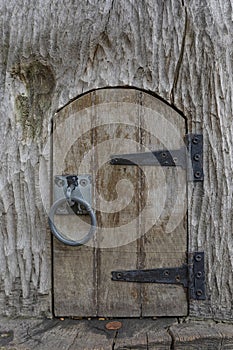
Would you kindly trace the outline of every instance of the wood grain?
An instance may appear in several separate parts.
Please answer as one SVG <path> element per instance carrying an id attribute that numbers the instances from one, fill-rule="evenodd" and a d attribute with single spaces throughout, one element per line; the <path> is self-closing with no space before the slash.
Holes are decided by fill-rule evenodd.
<path id="1" fill-rule="evenodd" d="M 72 103 L 73 106 L 58 113 L 54 120 L 53 159 L 54 174 L 91 174 L 93 179 L 93 195 L 92 204 L 96 209 L 98 227 L 94 240 L 87 244 L 91 247 L 67 248 L 54 241 L 54 296 L 55 314 L 59 316 L 90 316 L 119 317 L 183 315 L 187 314 L 187 303 L 186 292 L 182 286 L 167 285 L 167 286 L 119 282 L 111 281 L 111 271 L 163 267 L 179 266 L 186 262 L 187 236 L 185 227 L 186 217 L 186 204 L 176 188 L 179 181 L 186 197 L 186 186 L 185 171 L 173 171 L 168 168 L 147 167 L 113 166 L 109 164 L 110 154 L 129 153 L 133 143 L 134 150 L 170 148 L 178 149 L 184 145 L 185 123 L 183 118 L 157 99 L 132 89 L 105 89 L 93 92 Z M 75 215 L 57 216 L 61 224 L 61 231 L 65 233 L 82 229 Z M 170 217 L 172 209 L 176 211 L 175 215 L 180 217 L 179 227 L 173 222 L 174 227 L 166 232 L 166 226 L 175 219 Z M 132 193 L 127 195 L 127 187 L 121 188 L 123 179 L 133 186 Z M 87 123 L 88 115 L 90 124 L 88 127 L 89 131 L 84 133 L 83 120 Z M 79 136 L 81 128 L 84 136 Z M 176 194 L 175 200 L 172 192 Z"/>
<path id="2" fill-rule="evenodd" d="M 143 268 L 147 269 L 159 267 L 171 267 L 180 266 L 186 262 L 187 241 L 186 218 L 186 170 L 182 169 L 178 167 L 174 169 L 167 167 L 148 167 L 142 167 L 147 183 L 147 190 L 151 199 L 146 201 L 145 208 L 148 211 L 141 217 L 141 230 L 146 233 L 142 236 L 141 243 L 141 255 L 145 258 L 141 263 Z M 180 115 L 158 100 L 146 94 L 141 94 L 141 109 L 140 123 L 142 131 L 141 137 L 143 146 L 151 150 L 163 149 L 174 150 L 184 147 L 185 121 Z M 183 315 L 187 314 L 187 296 L 183 286 L 169 285 L 145 284 L 142 287 L 142 316 L 148 316 Z M 145 188 L 142 184 L 142 199 L 145 192 Z M 147 224 L 151 221 L 151 225 Z"/>
<path id="3" fill-rule="evenodd" d="M 51 256 L 50 233 L 47 229 L 47 216 L 42 203 L 39 182 L 39 164 L 47 166 L 48 160 L 43 154 L 43 148 L 47 141 L 50 120 L 56 111 L 78 96 L 88 91 L 102 87 L 125 86 L 136 87 L 157 95 L 172 106 L 179 109 L 187 118 L 188 132 L 204 132 L 204 161 L 205 183 L 191 187 L 189 225 L 189 250 L 204 250 L 206 255 L 207 287 L 208 300 L 201 302 L 190 302 L 190 315 L 219 319 L 232 319 L 232 230 L 232 80 L 232 1 L 167 1 L 120 1 L 76 2 L 69 0 L 62 2 L 51 0 L 23 2 L 1 0 L 0 5 L 1 9 L 0 20 L 2 32 L 1 49 L 1 77 L 0 96 L 1 102 L 0 135 L 1 165 L 0 176 L 1 180 L 0 205 L 1 224 L 0 228 L 1 274 L 0 311 L 4 315 L 51 315 Z"/>
<path id="4" fill-rule="evenodd" d="M 160 318 L 154 321 L 150 318 L 142 319 L 120 319 L 122 326 L 117 332 L 112 330 L 106 330 L 106 324 L 110 321 L 88 320 L 57 319 L 7 318 L 0 318 L 1 325 L 0 340 L 0 346 L 6 349 L 29 350 L 33 349 L 40 350 L 48 350 L 57 348 L 61 348 L 65 350 L 73 349 L 88 350 L 108 350 L 113 348 L 118 350 L 137 349 L 168 350 L 172 348 L 175 350 L 192 349 L 208 349 L 231 350 L 233 342 L 233 328 L 232 324 L 216 323 L 212 321 L 197 321 L 179 324 L 175 318 Z"/>
<path id="5" fill-rule="evenodd" d="M 96 303 L 96 291 L 97 285 L 95 268 L 95 250 L 91 247 L 84 247 L 81 249 L 77 247 L 68 248 L 54 238 L 53 262 L 54 286 L 54 311 L 56 316 L 67 316 L 74 315 L 79 316 L 83 315 L 90 316 L 97 316 Z M 85 96 L 73 106 L 63 110 L 54 120 L 53 149 L 53 175 L 73 174 L 77 174 L 77 170 L 84 155 L 92 146 L 92 130 L 75 135 L 75 130 L 81 128 L 80 123 L 85 127 L 81 120 L 84 118 L 92 118 L 92 111 L 82 113 L 83 110 L 92 104 L 91 96 Z M 74 215 L 57 215 L 56 224 L 62 233 L 73 239 L 80 239 L 79 232 L 86 233 L 89 229 L 82 224 L 82 217 L 77 217 Z M 92 169 L 90 164 L 86 163 L 82 167 L 81 174 L 92 174 Z M 68 118 L 78 111 L 80 111 L 80 120 L 72 119 Z M 70 145 L 66 144 L 70 141 Z"/>
<path id="6" fill-rule="evenodd" d="M 97 264 L 97 269 L 99 269 L 98 284 L 98 295 L 97 304 L 99 316 L 125 317 L 130 316 L 140 316 L 140 311 L 139 286 L 135 283 L 128 285 L 123 282 L 116 283 L 111 280 L 111 271 L 118 269 L 133 269 L 137 268 L 137 241 L 133 238 L 138 236 L 138 169 L 134 167 L 129 168 L 123 167 L 114 167 L 106 163 L 101 167 L 102 162 L 110 159 L 111 154 L 119 153 L 124 153 L 127 146 L 122 146 L 124 139 L 136 142 L 136 146 L 139 142 L 138 119 L 137 109 L 133 108 L 137 103 L 138 95 L 137 91 L 131 90 L 113 90 L 99 91 L 95 93 L 96 99 L 100 105 L 101 110 L 98 114 L 96 110 L 97 123 L 103 126 L 97 130 L 95 137 L 97 144 L 109 139 L 109 141 L 104 148 L 104 152 L 95 152 L 95 163 L 97 171 L 96 184 L 96 188 L 108 203 L 109 207 L 116 196 L 122 208 L 119 210 L 113 205 L 113 213 L 107 213 L 103 210 L 99 211 L 97 219 L 100 229 L 98 233 L 97 244 L 100 248 Z M 117 185 L 120 180 L 126 180 L 133 185 L 133 197 L 125 207 L 124 201 L 128 199 L 124 195 L 124 191 L 121 196 L 117 191 Z M 132 111 L 127 107 L 132 104 Z M 96 201 L 102 202 L 101 198 Z M 117 122 L 117 124 L 110 124 Z"/>
<path id="7" fill-rule="evenodd" d="M 174 326 L 170 328 L 169 332 L 173 339 L 174 349 L 178 350 L 185 349 L 200 349 L 207 350 L 205 349 L 215 350 L 219 349 L 223 350 L 232 348 L 232 325 L 223 324 L 203 323 L 198 324 L 190 324 Z"/>

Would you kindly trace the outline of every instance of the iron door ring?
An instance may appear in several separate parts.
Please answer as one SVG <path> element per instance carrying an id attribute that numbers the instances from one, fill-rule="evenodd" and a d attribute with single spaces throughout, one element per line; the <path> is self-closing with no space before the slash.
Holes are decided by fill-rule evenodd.
<path id="1" fill-rule="evenodd" d="M 66 245 L 73 246 L 79 246 L 83 245 L 89 241 L 93 236 L 95 232 L 96 228 L 96 217 L 94 212 L 89 203 L 84 200 L 80 198 L 71 196 L 71 200 L 76 203 L 83 205 L 91 218 L 91 226 L 89 232 L 81 239 L 77 241 L 66 238 L 56 227 L 54 223 L 54 216 L 56 212 L 60 205 L 67 203 L 67 199 L 66 198 L 58 199 L 52 206 L 50 210 L 49 217 L 49 225 L 52 232 L 55 237 L 61 242 Z"/>

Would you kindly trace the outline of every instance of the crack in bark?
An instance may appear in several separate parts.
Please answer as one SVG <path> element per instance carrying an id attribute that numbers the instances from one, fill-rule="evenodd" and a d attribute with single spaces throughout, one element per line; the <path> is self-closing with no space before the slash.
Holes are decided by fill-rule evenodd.
<path id="1" fill-rule="evenodd" d="M 177 85 L 178 80 L 183 59 L 184 53 L 185 43 L 187 32 L 188 21 L 187 14 L 187 9 L 185 6 L 185 19 L 184 30 L 182 39 L 181 48 L 178 60 L 176 66 L 175 70 L 173 83 L 170 95 L 170 100 L 172 105 L 174 105 L 174 96 Z"/>
<path id="2" fill-rule="evenodd" d="M 107 31 L 107 27 L 109 23 L 111 13 L 113 10 L 115 0 L 112 0 L 111 6 L 109 10 L 108 17 L 107 15 L 107 20 L 105 26 L 105 31 Z"/>

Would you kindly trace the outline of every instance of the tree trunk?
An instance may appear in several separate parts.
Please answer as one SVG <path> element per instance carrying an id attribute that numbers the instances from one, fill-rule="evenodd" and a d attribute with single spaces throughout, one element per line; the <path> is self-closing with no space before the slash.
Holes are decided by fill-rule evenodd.
<path id="1" fill-rule="evenodd" d="M 51 118 L 57 110 L 82 93 L 101 87 L 130 86 L 146 90 L 159 96 L 173 107 L 179 110 L 187 119 L 188 132 L 202 132 L 204 137 L 204 165 L 205 183 L 195 185 L 192 191 L 189 212 L 189 250 L 205 250 L 206 262 L 207 301 L 190 303 L 190 315 L 223 319 L 233 318 L 231 302 L 233 290 L 232 277 L 233 253 L 232 226 L 232 132 L 232 50 L 233 44 L 232 5 L 230 0 L 198 0 L 194 1 L 178 0 L 161 1 L 157 0 L 103 0 L 67 1 L 43 0 L 7 1 L 1 0 L 1 24 L 2 30 L 1 51 L 1 120 L 0 141 L 1 145 L 0 192 L 1 223 L 0 228 L 0 270 L 1 274 L 0 303 L 1 314 L 14 315 L 51 315 L 51 239 L 41 195 L 39 172 L 44 147 L 48 139 Z"/>

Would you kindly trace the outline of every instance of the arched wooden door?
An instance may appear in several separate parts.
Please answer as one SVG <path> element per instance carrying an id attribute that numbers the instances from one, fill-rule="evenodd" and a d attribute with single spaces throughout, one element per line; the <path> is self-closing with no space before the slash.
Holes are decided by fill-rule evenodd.
<path id="1" fill-rule="evenodd" d="M 154 166 L 111 165 L 109 161 L 112 154 L 119 154 L 145 152 L 164 149 L 175 150 L 184 147 L 183 139 L 186 132 L 184 119 L 170 107 L 153 96 L 135 89 L 112 88 L 97 90 L 86 94 L 69 104 L 56 114 L 54 121 L 53 144 L 53 175 L 81 174 L 89 174 L 92 181 L 92 192 L 91 201 L 97 217 L 97 231 L 93 238 L 85 245 L 78 247 L 66 246 L 54 238 L 53 251 L 53 263 L 54 311 L 56 316 L 111 317 L 168 316 L 179 316 L 187 314 L 187 291 L 182 285 L 112 281 L 111 271 L 146 269 L 180 266 L 186 262 L 187 240 L 186 213 L 186 171 L 183 167 Z M 56 220 L 62 232 L 75 238 L 88 220 L 86 215 L 56 215 Z"/>

